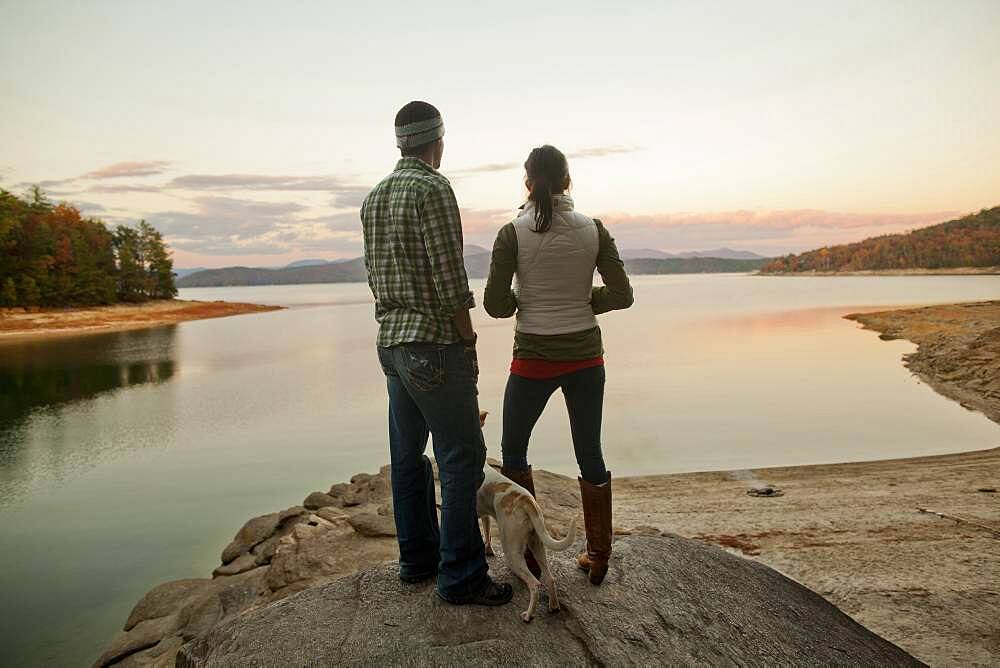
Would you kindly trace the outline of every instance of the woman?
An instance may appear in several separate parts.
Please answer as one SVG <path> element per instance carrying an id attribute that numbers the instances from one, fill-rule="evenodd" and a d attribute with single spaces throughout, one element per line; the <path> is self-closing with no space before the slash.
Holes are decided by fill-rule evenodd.
<path id="1" fill-rule="evenodd" d="M 570 179 L 566 157 L 557 149 L 548 145 L 533 149 L 525 164 L 528 199 L 517 218 L 500 229 L 495 243 L 484 301 L 486 311 L 496 319 L 517 315 L 512 362 L 503 406 L 502 473 L 535 494 L 527 452 L 530 434 L 554 390 L 562 388 L 569 416 L 573 443 L 579 468 L 587 541 L 586 551 L 577 558 L 580 568 L 589 572 L 590 583 L 600 585 L 607 571 L 612 542 L 611 477 L 605 467 L 600 440 L 605 375 L 601 334 L 595 315 L 612 310 L 628 308 L 633 302 L 632 290 L 614 241 L 601 222 L 575 212 L 569 195 Z M 605 287 L 592 286 L 595 267 L 604 281 Z M 515 273 L 517 277 L 516 291 L 510 288 Z M 537 567 L 530 558 L 529 565 L 536 574 Z"/>

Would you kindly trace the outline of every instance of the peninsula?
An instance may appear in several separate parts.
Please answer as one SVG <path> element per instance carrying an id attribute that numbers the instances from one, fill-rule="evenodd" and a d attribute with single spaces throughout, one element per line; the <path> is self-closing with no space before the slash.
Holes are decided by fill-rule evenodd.
<path id="1" fill-rule="evenodd" d="M 243 303 L 216 301 L 210 302 L 170 299 L 87 307 L 26 309 L 22 308 L 0 309 L 0 343 L 61 336 L 129 330 L 172 324 L 186 321 L 279 310 L 284 307 Z"/>

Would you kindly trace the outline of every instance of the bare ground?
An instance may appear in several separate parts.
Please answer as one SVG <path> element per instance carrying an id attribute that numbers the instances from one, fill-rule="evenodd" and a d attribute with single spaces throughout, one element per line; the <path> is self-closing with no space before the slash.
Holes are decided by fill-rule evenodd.
<path id="1" fill-rule="evenodd" d="M 862 324 L 865 328 L 879 331 L 883 340 L 907 339 L 919 345 L 915 352 L 904 356 L 904 364 L 939 393 L 971 409 L 981 411 L 993 421 L 1000 423 L 1000 300 L 993 301 L 943 305 L 855 314 L 844 316 Z"/>
<path id="2" fill-rule="evenodd" d="M 136 304 L 120 304 L 82 308 L 24 310 L 20 309 L 0 309 L 0 342 L 100 332 L 117 331 L 158 326 L 186 321 L 277 310 L 283 307 L 218 301 L 212 302 L 174 300 L 158 300 Z"/>
<path id="3" fill-rule="evenodd" d="M 624 478 L 616 481 L 614 489 L 616 524 L 634 532 L 649 527 L 711 542 L 771 566 L 815 590 L 863 624 L 931 665 L 996 665 L 1000 660 L 1000 545 L 997 535 L 978 527 L 918 512 L 919 506 L 1000 528 L 1000 494 L 983 490 L 1000 488 L 1000 448 L 977 452 L 889 461 Z M 763 483 L 782 489 L 782 497 L 758 498 L 746 495 L 747 487 Z"/>

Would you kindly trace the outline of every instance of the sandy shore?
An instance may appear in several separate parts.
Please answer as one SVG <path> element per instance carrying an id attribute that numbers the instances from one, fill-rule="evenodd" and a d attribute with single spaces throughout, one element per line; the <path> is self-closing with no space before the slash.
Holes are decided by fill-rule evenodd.
<path id="1" fill-rule="evenodd" d="M 618 480 L 615 489 L 616 524 L 629 529 L 649 527 L 711 542 L 772 567 L 815 590 L 864 625 L 931 665 L 997 665 L 1000 655 L 1000 538 L 986 530 L 917 511 L 922 507 L 1000 528 L 1000 494 L 980 490 L 1000 489 L 1000 447 L 979 452 L 888 461 L 627 478 Z M 763 483 L 779 488 L 785 495 L 773 498 L 755 498 L 746 494 L 748 487 Z"/>
<path id="2" fill-rule="evenodd" d="M 158 326 L 186 321 L 277 310 L 283 307 L 218 301 L 208 302 L 177 300 L 152 301 L 138 304 L 120 304 L 84 308 L 62 309 L 45 309 L 29 312 L 19 309 L 0 309 L 0 342 L 100 332 L 117 331 Z"/>

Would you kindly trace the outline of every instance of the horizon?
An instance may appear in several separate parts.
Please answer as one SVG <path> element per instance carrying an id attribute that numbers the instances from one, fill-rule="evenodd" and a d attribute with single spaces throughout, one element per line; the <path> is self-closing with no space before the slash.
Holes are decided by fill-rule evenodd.
<path id="1" fill-rule="evenodd" d="M 142 13 L 124 1 L 69 8 L 46 3 L 6 7 L 0 53 L 13 66 L 0 76 L 6 104 L 0 115 L 0 186 L 19 194 L 31 183 L 111 225 L 145 219 L 165 233 L 177 267 L 282 266 L 304 259 L 340 260 L 362 254 L 358 207 L 365 194 L 397 161 L 390 127 L 396 110 L 409 99 L 426 99 L 441 109 L 447 130 L 443 172 L 452 181 L 462 211 L 466 243 L 491 248 L 494 235 L 524 198 L 521 163 L 531 146 L 551 142 L 568 154 L 578 209 L 606 221 L 622 249 L 655 249 L 675 253 L 726 247 L 771 257 L 923 227 L 998 205 L 994 161 L 1000 150 L 1000 130 L 990 114 L 1000 101 L 1000 4 L 970 0 L 947 6 L 923 2 L 824 8 L 776 2 L 764 7 L 641 4 L 615 10 L 579 3 L 560 17 L 537 20 L 520 6 L 471 12 L 452 2 L 427 25 L 411 8 L 396 8 L 400 25 L 420 25 L 412 31 L 365 29 L 384 24 L 380 8 L 309 6 L 289 14 L 276 7 L 248 11 L 238 5 L 144 7 Z M 428 67 L 400 74 L 396 62 L 422 55 Z M 521 46 L 554 39 L 560 48 L 536 51 Z M 587 45 L 561 54 L 562 43 Z"/>

